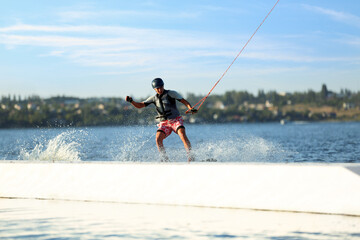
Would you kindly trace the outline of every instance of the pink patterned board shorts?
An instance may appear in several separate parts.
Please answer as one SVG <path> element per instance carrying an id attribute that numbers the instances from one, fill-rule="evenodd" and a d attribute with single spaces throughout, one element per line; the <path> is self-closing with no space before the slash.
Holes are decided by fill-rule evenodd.
<path id="1" fill-rule="evenodd" d="M 183 124 L 183 120 L 181 116 L 179 116 L 174 119 L 164 120 L 166 121 L 162 121 L 156 126 L 158 126 L 158 130 L 156 131 L 161 131 L 165 133 L 166 136 L 164 137 L 168 137 L 172 132 L 172 131 L 176 133 L 179 128 L 184 128 Z"/>

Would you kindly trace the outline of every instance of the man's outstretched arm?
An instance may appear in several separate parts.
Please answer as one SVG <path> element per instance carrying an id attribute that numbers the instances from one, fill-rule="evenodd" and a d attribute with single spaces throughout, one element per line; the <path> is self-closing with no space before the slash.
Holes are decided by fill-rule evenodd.
<path id="1" fill-rule="evenodd" d="M 189 110 L 192 108 L 191 104 L 186 100 L 184 98 L 179 101 L 184 104 Z M 192 109 L 191 112 L 193 114 L 197 112 L 197 110 L 196 109 Z"/>
<path id="2" fill-rule="evenodd" d="M 139 108 L 144 108 L 146 106 L 144 102 L 136 102 L 131 98 L 133 97 L 126 96 L 125 100 L 128 102 L 130 102 L 134 107 Z"/>

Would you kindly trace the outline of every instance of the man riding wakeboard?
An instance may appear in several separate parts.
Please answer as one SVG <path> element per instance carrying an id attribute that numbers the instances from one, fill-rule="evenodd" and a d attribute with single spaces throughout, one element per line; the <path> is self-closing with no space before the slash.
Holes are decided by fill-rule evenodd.
<path id="1" fill-rule="evenodd" d="M 196 113 L 198 111 L 196 109 L 192 109 L 191 104 L 186 100 L 178 93 L 172 90 L 164 90 L 164 81 L 160 78 L 155 78 L 152 82 L 152 86 L 156 93 L 155 95 L 150 97 L 146 100 L 142 102 L 135 102 L 131 97 L 127 96 L 125 100 L 131 103 L 134 107 L 138 108 L 142 108 L 146 107 L 151 104 L 154 104 L 159 115 L 155 118 L 159 120 L 158 128 L 156 135 L 156 142 L 160 155 L 162 161 L 169 161 L 163 144 L 163 140 L 167 137 L 173 132 L 178 134 L 184 145 L 188 158 L 188 162 L 194 161 L 194 157 L 191 150 L 191 144 L 186 134 L 184 125 L 183 124 L 183 120 L 177 108 L 176 104 L 176 100 L 182 103 L 189 109 L 192 114 Z"/>

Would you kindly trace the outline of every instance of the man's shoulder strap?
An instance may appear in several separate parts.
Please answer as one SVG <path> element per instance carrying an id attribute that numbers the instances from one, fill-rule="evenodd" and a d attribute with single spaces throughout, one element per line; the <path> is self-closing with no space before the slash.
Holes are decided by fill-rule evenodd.
<path id="1" fill-rule="evenodd" d="M 164 91 L 161 95 L 157 94 L 156 93 L 155 98 L 159 99 L 161 97 L 168 94 L 169 90 L 164 90 Z"/>

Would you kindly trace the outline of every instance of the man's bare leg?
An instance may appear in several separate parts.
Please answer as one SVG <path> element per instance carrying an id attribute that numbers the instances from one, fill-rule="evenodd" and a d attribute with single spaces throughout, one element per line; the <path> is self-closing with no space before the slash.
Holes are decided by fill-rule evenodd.
<path id="1" fill-rule="evenodd" d="M 186 134 L 185 129 L 186 128 L 179 128 L 177 131 L 177 133 L 182 141 L 186 150 L 188 157 L 188 162 L 194 161 L 195 159 L 191 151 L 191 144 Z"/>
<path id="2" fill-rule="evenodd" d="M 165 162 L 169 161 L 169 159 L 166 153 L 165 149 L 163 145 L 163 141 L 166 137 L 165 133 L 161 131 L 157 131 L 156 136 L 156 143 L 158 148 L 159 154 L 160 152 L 161 161 L 165 161 Z"/>

